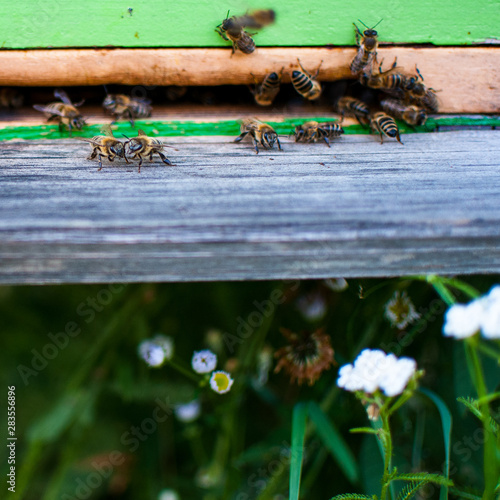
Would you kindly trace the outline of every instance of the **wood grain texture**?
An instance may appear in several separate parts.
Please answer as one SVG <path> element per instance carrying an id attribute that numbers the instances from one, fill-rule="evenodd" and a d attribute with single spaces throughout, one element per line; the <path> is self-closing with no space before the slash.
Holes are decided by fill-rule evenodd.
<path id="1" fill-rule="evenodd" d="M 294 0 L 266 2 L 259 0 L 188 0 L 175 1 L 153 0 L 136 0 L 127 3 L 120 0 L 74 0 L 70 2 L 61 0 L 24 0 L 20 2 L 3 2 L 0 20 L 0 46 L 4 48 L 89 47 L 121 46 L 126 47 L 210 47 L 227 45 L 213 29 L 222 22 L 229 8 L 231 15 L 240 15 L 252 8 L 274 8 L 277 13 L 276 23 L 260 31 L 255 39 L 260 46 L 298 46 L 355 45 L 353 25 L 359 18 L 370 27 L 383 19 L 378 28 L 381 40 L 393 43 L 432 43 L 438 45 L 458 45 L 498 41 L 498 27 L 500 23 L 500 11 L 497 0 L 463 0 L 459 2 L 427 0 L 361 0 L 338 2 L 319 0 Z"/>
<path id="2" fill-rule="evenodd" d="M 404 146 L 390 140 L 381 145 L 375 136 L 350 135 L 337 140 L 330 150 L 323 144 L 303 145 L 283 139 L 283 151 L 263 151 L 257 156 L 249 142 L 234 144 L 231 137 L 172 138 L 168 142 L 178 150 L 166 150 L 175 167 L 146 163 L 141 173 L 126 164 L 109 164 L 99 173 L 96 162 L 87 161 L 88 145 L 72 140 L 3 143 L 0 152 L 0 283 L 43 283 L 229 280 L 298 278 L 394 276 L 422 273 L 500 273 L 500 131 L 464 131 L 403 135 Z"/>
<path id="3" fill-rule="evenodd" d="M 157 49 L 14 51 L 0 51 L 0 85 L 17 86 L 55 86 L 121 84 L 140 86 L 249 84 L 253 83 L 252 73 L 259 78 L 270 72 L 285 68 L 284 82 L 290 82 L 289 72 L 296 68 L 297 56 L 308 70 L 313 71 L 323 62 L 318 79 L 325 81 L 352 78 L 349 67 L 356 50 L 351 48 L 261 48 L 249 56 L 238 53 L 231 57 L 231 49 Z M 414 48 L 392 47 L 379 49 L 379 58 L 390 65 L 396 56 L 403 71 L 414 73 L 416 64 L 424 76 L 426 85 L 439 91 L 440 111 L 446 113 L 500 113 L 500 48 Z"/>

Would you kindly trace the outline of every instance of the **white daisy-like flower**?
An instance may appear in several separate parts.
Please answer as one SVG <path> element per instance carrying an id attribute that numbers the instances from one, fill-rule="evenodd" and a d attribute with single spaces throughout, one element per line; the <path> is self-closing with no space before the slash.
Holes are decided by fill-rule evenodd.
<path id="1" fill-rule="evenodd" d="M 138 347 L 138 354 L 149 366 L 154 367 L 159 367 L 164 363 L 165 359 L 165 353 L 162 347 L 155 343 L 150 340 L 145 340 L 140 343 Z"/>
<path id="2" fill-rule="evenodd" d="M 343 278 L 329 278 L 331 279 L 326 279 L 324 280 L 324 284 L 333 291 L 338 292 L 342 291 L 348 288 L 349 285 L 348 285 L 347 281 Z"/>
<path id="3" fill-rule="evenodd" d="M 169 489 L 165 489 L 160 492 L 160 493 L 158 497 L 158 500 L 179 500 L 179 496 L 177 492 L 175 490 Z"/>
<path id="4" fill-rule="evenodd" d="M 175 415 L 179 421 L 186 423 L 192 422 L 198 418 L 201 412 L 201 402 L 197 399 L 196 399 L 184 404 L 179 404 L 175 406 L 174 411 Z"/>
<path id="5" fill-rule="evenodd" d="M 339 376 L 337 382 L 338 386 L 352 392 L 363 390 L 366 394 L 371 394 L 381 389 L 387 396 L 392 397 L 402 393 L 410 380 L 416 372 L 416 362 L 410 358 L 398 358 L 393 354 L 386 354 L 380 350 L 365 349 L 360 354 L 353 364 L 348 364 L 341 367 L 339 371 Z"/>
<path id="6" fill-rule="evenodd" d="M 500 286 L 495 286 L 490 291 L 488 295 L 479 300 L 483 306 L 484 310 L 481 320 L 481 329 L 483 336 L 489 339 L 500 339 Z"/>
<path id="7" fill-rule="evenodd" d="M 391 324 L 399 329 L 403 329 L 421 316 L 416 310 L 414 305 L 405 291 L 401 292 L 397 290 L 385 306 L 385 316 L 391 323 Z"/>
<path id="8" fill-rule="evenodd" d="M 159 346 L 164 350 L 165 358 L 166 360 L 170 360 L 173 356 L 174 352 L 174 343 L 172 337 L 161 334 L 157 334 L 152 338 L 152 342 L 153 342 Z"/>
<path id="9" fill-rule="evenodd" d="M 234 382 L 229 373 L 222 371 L 214 371 L 211 376 L 210 381 L 210 387 L 216 392 L 220 394 L 224 394 L 228 392 L 231 388 Z"/>
<path id="10" fill-rule="evenodd" d="M 204 373 L 208 373 L 214 370 L 217 364 L 217 355 L 209 350 L 203 350 L 201 351 L 195 351 L 193 355 L 191 364 L 194 371 L 201 374 Z"/>

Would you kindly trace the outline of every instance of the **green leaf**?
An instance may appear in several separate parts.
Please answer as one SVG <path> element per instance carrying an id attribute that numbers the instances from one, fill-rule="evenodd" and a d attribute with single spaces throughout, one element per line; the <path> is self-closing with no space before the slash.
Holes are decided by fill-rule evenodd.
<path id="1" fill-rule="evenodd" d="M 483 421 L 483 415 L 479 408 L 478 402 L 476 399 L 469 397 L 466 398 L 462 397 L 458 397 L 457 400 L 459 402 L 466 406 L 469 411 L 481 421 Z"/>
<path id="2" fill-rule="evenodd" d="M 403 488 L 400 492 L 397 498 L 397 500 L 408 500 L 414 496 L 418 490 L 419 489 L 427 483 L 426 481 L 420 481 L 422 482 L 415 483 L 411 483 Z"/>
<path id="3" fill-rule="evenodd" d="M 292 420 L 292 435 L 290 472 L 289 495 L 289 500 L 298 500 L 299 496 L 304 444 L 308 405 L 305 403 L 298 403 L 294 406 Z"/>
<path id="4" fill-rule="evenodd" d="M 371 496 L 359 494 L 353 493 L 355 494 L 342 494 L 331 498 L 330 500 L 373 500 L 378 498 L 375 495 Z"/>
<path id="5" fill-rule="evenodd" d="M 379 432 L 375 429 L 367 427 L 360 427 L 358 428 L 354 428 L 350 429 L 350 433 L 362 433 L 373 434 L 377 435 L 378 433 Z"/>
<path id="6" fill-rule="evenodd" d="M 338 431 L 332 424 L 317 403 L 311 401 L 309 404 L 309 416 L 315 425 L 317 432 L 323 443 L 328 449 L 337 463 L 351 483 L 356 483 L 359 479 L 359 470 L 354 456 L 349 447 Z"/>
<path id="7" fill-rule="evenodd" d="M 470 492 L 461 490 L 456 488 L 450 488 L 450 494 L 451 492 L 454 496 L 468 500 L 481 500 L 482 498 L 480 493 L 475 494 L 475 493 Z"/>
<path id="8" fill-rule="evenodd" d="M 434 392 L 424 388 L 420 388 L 418 391 L 429 399 L 437 408 L 440 414 L 445 450 L 444 477 L 448 479 L 449 478 L 450 458 L 451 431 L 452 427 L 452 416 L 445 402 L 436 394 Z M 440 493 L 440 500 L 448 500 L 448 485 L 442 485 Z"/>
<path id="9" fill-rule="evenodd" d="M 434 474 L 423 472 L 418 472 L 416 473 L 410 473 L 398 474 L 391 479 L 394 481 L 400 481 L 398 480 L 407 481 L 424 481 L 442 485 L 453 486 L 453 481 L 439 474 Z"/>

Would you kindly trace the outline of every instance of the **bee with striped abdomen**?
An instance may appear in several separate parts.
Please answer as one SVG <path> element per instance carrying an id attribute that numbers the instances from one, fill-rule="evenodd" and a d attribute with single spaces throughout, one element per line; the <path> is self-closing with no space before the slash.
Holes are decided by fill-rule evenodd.
<path id="1" fill-rule="evenodd" d="M 379 72 L 377 73 L 370 72 L 368 73 L 364 72 L 360 75 L 359 80 L 361 84 L 370 88 L 384 91 L 399 98 L 403 98 L 408 84 L 408 82 L 413 80 L 402 73 L 396 71 L 397 63 L 396 58 L 390 70 L 382 71 L 382 62 L 379 66 Z"/>
<path id="2" fill-rule="evenodd" d="M 103 102 L 103 108 L 113 116 L 113 123 L 120 119 L 127 118 L 130 122 L 133 127 L 134 125 L 134 119 L 146 118 L 150 116 L 152 109 L 150 105 L 151 101 L 145 98 L 135 98 L 122 94 L 108 94 Z"/>
<path id="3" fill-rule="evenodd" d="M 427 117 L 425 110 L 415 105 L 407 105 L 395 99 L 383 99 L 380 104 L 383 110 L 397 119 L 403 120 L 408 124 L 412 126 L 421 126 L 425 124 Z"/>
<path id="4" fill-rule="evenodd" d="M 356 43 L 358 47 L 357 53 L 351 63 L 350 67 L 352 74 L 359 74 L 364 68 L 369 67 L 369 72 L 371 72 L 371 67 L 376 56 L 376 52 L 378 45 L 378 33 L 374 28 L 383 20 L 381 20 L 372 28 L 368 28 L 362 21 L 358 19 L 359 22 L 367 28 L 362 34 L 361 32 L 355 23 L 353 23 L 355 29 Z"/>
<path id="5" fill-rule="evenodd" d="M 403 144 L 400 139 L 399 130 L 395 121 L 393 118 L 384 112 L 377 112 L 370 115 L 370 125 L 373 131 L 380 133 L 381 143 L 383 143 L 383 135 L 386 135 L 387 137 L 396 138 L 399 143 Z"/>
<path id="6" fill-rule="evenodd" d="M 82 101 L 74 105 L 63 90 L 57 89 L 54 92 L 55 97 L 61 100 L 61 102 L 56 102 L 45 105 L 33 105 L 33 108 L 46 114 L 48 122 L 53 121 L 57 121 L 59 124 L 59 129 L 62 131 L 64 124 L 69 128 L 70 136 L 73 127 L 79 130 L 86 124 L 85 120 L 76 108 L 84 103 Z"/>
<path id="7" fill-rule="evenodd" d="M 125 136 L 127 140 L 125 143 L 125 150 L 130 159 L 139 159 L 138 173 L 140 172 L 143 161 L 143 157 L 149 157 L 150 161 L 153 161 L 153 155 L 158 154 L 163 162 L 168 165 L 173 165 L 163 153 L 164 148 L 167 147 L 163 142 L 156 138 L 153 138 L 146 135 L 143 130 L 138 130 L 138 136 L 131 139 Z"/>
<path id="8" fill-rule="evenodd" d="M 270 73 L 265 76 L 263 81 L 259 84 L 253 74 L 252 75 L 255 81 L 255 88 L 250 90 L 254 96 L 254 99 L 256 103 L 262 106 L 267 106 L 271 105 L 274 99 L 280 90 L 280 86 L 282 74 L 284 68 L 282 68 L 279 74 L 275 72 Z"/>
<path id="9" fill-rule="evenodd" d="M 269 147 L 271 150 L 276 142 L 280 151 L 281 149 L 280 141 L 277 134 L 271 126 L 256 119 L 250 118 L 242 119 L 240 130 L 241 132 L 234 142 L 239 142 L 244 139 L 247 135 L 251 136 L 257 155 L 259 151 L 258 147 L 259 143 L 265 148 Z"/>
<path id="10" fill-rule="evenodd" d="M 275 11 L 270 9 L 266 10 L 262 9 L 251 12 L 241 16 L 235 16 L 229 17 L 229 10 L 226 17 L 220 25 L 215 30 L 224 40 L 232 42 L 232 55 L 237 49 L 246 54 L 251 54 L 255 49 L 255 43 L 252 38 L 253 33 L 249 33 L 243 29 L 247 27 L 259 29 L 275 21 Z"/>
<path id="11" fill-rule="evenodd" d="M 407 96 L 408 99 L 411 103 L 423 106 L 424 108 L 432 113 L 438 113 L 439 105 L 434 89 L 426 87 L 422 82 L 424 81 L 423 77 L 417 67 L 416 69 L 417 75 L 410 80 L 406 86 Z"/>
<path id="12" fill-rule="evenodd" d="M 124 143 L 114 137 L 110 125 L 104 125 L 101 130 L 105 135 L 101 135 L 95 136 L 91 139 L 78 137 L 79 140 L 90 143 L 93 149 L 92 153 L 87 159 L 92 160 L 99 156 L 99 171 L 103 168 L 102 163 L 102 158 L 106 156 L 111 163 L 116 157 L 124 158 L 127 163 L 128 163 L 125 153 Z"/>
<path id="13" fill-rule="evenodd" d="M 370 112 L 368 106 L 362 101 L 352 97 L 346 96 L 339 99 L 336 106 L 338 111 L 344 119 L 344 116 L 351 116 L 356 118 L 361 125 L 365 125 L 369 123 L 369 116 Z"/>
<path id="14" fill-rule="evenodd" d="M 320 64 L 314 76 L 306 71 L 301 64 L 299 59 L 297 59 L 299 65 L 302 71 L 296 70 L 292 71 L 291 80 L 296 91 L 305 98 L 309 100 L 315 100 L 320 97 L 322 90 L 321 84 L 316 79 L 323 61 Z"/>
<path id="15" fill-rule="evenodd" d="M 301 141 L 310 143 L 324 140 L 328 147 L 330 147 L 330 140 L 339 136 L 345 132 L 338 123 L 319 123 L 315 121 L 309 121 L 295 127 L 295 142 L 299 142 Z"/>

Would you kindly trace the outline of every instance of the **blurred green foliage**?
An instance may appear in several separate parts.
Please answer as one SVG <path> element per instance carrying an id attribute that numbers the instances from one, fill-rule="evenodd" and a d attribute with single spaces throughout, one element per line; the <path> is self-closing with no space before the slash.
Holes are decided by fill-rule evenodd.
<path id="1" fill-rule="evenodd" d="M 312 331 L 321 327 L 330 336 L 337 365 L 352 361 L 365 346 L 415 358 L 425 373 L 421 385 L 441 396 L 453 416 L 450 477 L 456 485 L 482 490 L 482 459 L 478 423 L 455 398 L 476 396 L 468 374 L 462 344 L 442 336 L 443 315 L 447 308 L 429 283 L 408 279 L 366 280 L 352 279 L 344 291 L 334 291 L 321 281 L 165 284 L 90 285 L 0 288 L 0 310 L 4 347 L 0 352 L 0 375 L 6 403 L 8 386 L 16 386 L 16 492 L 9 499 L 43 500 L 88 498 L 157 500 L 162 489 L 175 489 L 181 499 L 256 499 L 288 497 L 292 410 L 298 401 L 312 402 L 320 432 L 306 432 L 300 498 L 328 498 L 351 490 L 370 495 L 380 490 L 381 458 L 373 436 L 348 433 L 350 428 L 368 425 L 365 411 L 353 395 L 336 388 L 338 365 L 324 372 L 314 386 L 291 384 L 287 372 L 273 373 L 274 360 L 266 382 L 259 381 L 259 357 L 265 345 L 275 350 L 287 344 L 279 328 Z M 442 472 L 445 459 L 443 431 L 438 410 L 423 396 L 416 396 L 393 416 L 395 459 L 399 472 Z M 192 351 L 214 347 L 207 344 L 207 331 L 219 330 L 218 368 L 231 370 L 235 383 L 229 394 L 221 395 L 199 386 L 170 365 L 151 370 L 137 355 L 137 344 L 159 332 L 174 337 L 176 365 L 189 371 Z M 396 290 L 407 292 L 421 318 L 400 331 L 384 317 L 384 307 Z M 352 485 L 332 452 L 340 435 L 359 464 L 360 479 Z M 193 423 L 181 423 L 172 414 L 171 405 L 187 402 L 198 395 L 203 403 L 201 417 Z M 498 366 L 493 361 L 483 360 L 488 389 L 494 391 L 500 377 Z M 464 279 L 484 294 L 500 279 L 493 275 Z M 303 313 L 312 302 L 317 317 Z M 2 475 L 8 471 L 2 445 Z M 6 437 L 6 417 L 2 416 L 0 427 Z M 469 300 L 457 290 L 457 301 Z M 329 417 L 329 424 L 322 417 L 319 408 Z"/>

